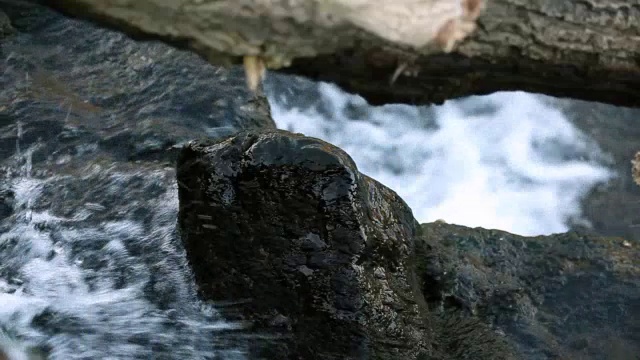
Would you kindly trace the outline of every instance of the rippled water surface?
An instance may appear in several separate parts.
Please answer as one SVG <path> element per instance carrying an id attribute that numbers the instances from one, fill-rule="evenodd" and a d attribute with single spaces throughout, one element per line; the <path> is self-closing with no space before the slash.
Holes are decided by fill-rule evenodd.
<path id="1" fill-rule="evenodd" d="M 53 359 L 242 359 L 246 332 L 221 318 L 216 308 L 197 299 L 195 286 L 176 229 L 178 207 L 174 160 L 180 144 L 194 138 L 215 137 L 245 128 L 264 126 L 264 119 L 252 112 L 252 103 L 236 70 L 217 70 L 195 56 L 158 43 L 137 43 L 121 34 L 100 29 L 83 22 L 66 19 L 48 10 L 17 1 L 4 8 L 19 33 L 2 41 L 0 49 L 0 210 L 0 347 L 19 352 L 30 347 L 44 350 Z"/>

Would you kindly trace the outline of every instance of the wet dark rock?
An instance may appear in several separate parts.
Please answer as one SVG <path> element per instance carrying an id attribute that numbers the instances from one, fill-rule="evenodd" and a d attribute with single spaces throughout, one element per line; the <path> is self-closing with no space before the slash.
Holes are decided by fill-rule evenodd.
<path id="1" fill-rule="evenodd" d="M 48 168 L 58 168 L 76 158 L 101 158 L 121 162 L 143 161 L 173 163 L 181 145 L 194 138 L 221 138 L 242 130 L 275 128 L 266 98 L 254 95 L 247 90 L 242 69 L 213 67 L 195 55 L 175 49 L 159 42 L 139 43 L 120 33 L 105 30 L 81 21 L 68 19 L 36 3 L 16 0 L 0 0 L 1 9 L 7 14 L 18 33 L 0 41 L 0 61 L 3 65 L 0 80 L 0 162 L 18 153 L 30 152 L 34 166 L 44 165 Z"/>
<path id="2" fill-rule="evenodd" d="M 500 231 L 468 228 L 439 222 L 418 227 L 405 203 L 393 192 L 357 171 L 349 157 L 337 148 L 316 139 L 280 131 L 261 133 L 244 133 L 220 142 L 193 142 L 182 152 L 178 165 L 179 196 L 181 204 L 179 227 L 202 297 L 223 302 L 246 300 L 232 315 L 253 324 L 252 331 L 272 338 L 272 342 L 254 342 L 253 356 L 271 359 L 401 359 L 623 359 L 640 351 L 640 252 L 637 246 L 622 238 L 604 238 L 574 232 L 550 236 L 522 237 Z"/>
<path id="3" fill-rule="evenodd" d="M 275 341 L 255 346 L 253 356 L 275 359 L 379 359 L 415 358 L 429 352 L 431 338 L 425 322 L 426 310 L 412 272 L 411 254 L 417 225 L 408 207 L 395 193 L 358 172 L 350 157 L 341 150 L 322 141 L 282 131 L 260 133 L 245 133 L 218 143 L 192 143 L 181 154 L 178 167 L 179 194 L 181 205 L 179 220 L 184 243 L 203 297 L 217 301 L 252 300 L 241 308 L 242 318 L 254 322 L 253 331 L 273 336 Z"/>
<path id="4" fill-rule="evenodd" d="M 638 359 L 640 350 L 640 249 L 624 239 L 595 237 L 574 232 L 549 236 L 523 237 L 504 232 L 437 223 L 423 225 L 420 240 L 416 242 L 420 271 L 429 308 L 441 312 L 456 310 L 472 315 L 502 332 L 508 340 L 517 350 L 520 359 Z"/>
<path id="5" fill-rule="evenodd" d="M 320 140 L 282 131 L 259 133 L 244 133 L 221 142 L 193 142 L 181 153 L 177 173 L 181 206 L 179 221 L 182 237 L 202 295 L 214 301 L 250 300 L 240 307 L 240 319 L 250 321 L 254 332 L 274 337 L 275 341 L 256 343 L 252 355 L 257 358 L 278 359 L 479 359 L 509 359 L 509 350 L 504 341 L 487 326 L 474 319 L 465 319 L 461 313 L 436 314 L 428 312 L 423 294 L 422 284 L 415 270 L 414 243 L 418 226 L 409 208 L 394 192 L 359 172 L 348 155 L 339 149 Z"/>

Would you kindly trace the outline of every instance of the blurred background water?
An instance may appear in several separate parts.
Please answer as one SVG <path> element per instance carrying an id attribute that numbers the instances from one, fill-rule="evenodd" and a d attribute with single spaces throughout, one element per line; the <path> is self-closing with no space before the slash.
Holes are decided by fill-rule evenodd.
<path id="1" fill-rule="evenodd" d="M 299 110 L 295 94 L 271 92 L 270 97 L 274 119 L 280 128 L 323 139 L 344 149 L 353 157 L 360 170 L 396 191 L 411 207 L 418 222 L 430 222 L 441 219 L 448 222 L 473 227 L 495 228 L 523 235 L 536 235 L 566 232 L 575 223 L 589 224 L 582 215 L 581 200 L 595 185 L 604 183 L 615 175 L 606 165 L 607 158 L 596 142 L 573 125 L 563 113 L 537 95 L 519 92 L 501 93 L 449 101 L 442 106 L 420 107 L 401 105 L 370 107 L 359 97 L 347 94 L 333 85 L 320 84 L 318 105 Z"/>

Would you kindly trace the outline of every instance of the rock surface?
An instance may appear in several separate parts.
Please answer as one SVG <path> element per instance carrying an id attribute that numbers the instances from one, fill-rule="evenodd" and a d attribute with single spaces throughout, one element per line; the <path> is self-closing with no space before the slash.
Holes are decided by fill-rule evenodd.
<path id="1" fill-rule="evenodd" d="M 15 30 L 11 24 L 11 22 L 8 16 L 0 9 L 0 39 L 7 37 L 15 33 Z"/>
<path id="2" fill-rule="evenodd" d="M 275 337 L 275 341 L 256 343 L 252 355 L 269 359 L 315 359 L 334 358 L 357 359 L 537 359 L 577 358 L 584 359 L 620 358 L 640 352 L 640 270 L 638 246 L 620 238 L 603 238 L 575 233 L 526 238 L 495 230 L 473 229 L 439 222 L 418 227 L 408 207 L 391 190 L 359 173 L 346 154 L 325 142 L 282 131 L 255 134 L 247 132 L 220 142 L 192 143 L 182 152 L 178 164 L 180 209 L 179 220 L 182 238 L 203 297 L 223 302 L 245 301 L 228 314 L 253 324 L 255 332 Z"/>
<path id="3" fill-rule="evenodd" d="M 350 157 L 339 149 L 319 140 L 281 131 L 256 134 L 242 134 L 219 143 L 192 143 L 180 155 L 177 174 L 181 206 L 179 221 L 182 237 L 202 295 L 209 299 L 227 302 L 246 299 L 247 303 L 240 306 L 242 319 L 253 322 L 255 332 L 284 338 L 254 350 L 253 357 L 275 359 L 416 359 L 430 353 L 431 337 L 425 322 L 426 312 L 412 268 L 413 241 L 417 225 L 408 207 L 396 194 L 358 172 Z"/>
<path id="4" fill-rule="evenodd" d="M 444 311 L 452 309 L 461 310 L 500 330 L 517 351 L 519 359 L 639 359 L 640 345 L 640 247 L 624 239 L 596 237 L 573 232 L 551 236 L 521 237 L 506 232 L 438 223 L 423 224 L 417 254 L 429 308 Z"/>

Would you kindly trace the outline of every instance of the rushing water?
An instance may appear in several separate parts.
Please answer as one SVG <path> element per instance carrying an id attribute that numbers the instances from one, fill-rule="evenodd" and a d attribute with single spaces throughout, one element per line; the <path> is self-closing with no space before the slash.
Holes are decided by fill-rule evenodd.
<path id="1" fill-rule="evenodd" d="M 273 115 L 278 127 L 323 139 L 345 149 L 354 159 L 360 170 L 393 189 L 410 205 L 416 218 L 422 223 L 441 219 L 454 224 L 500 229 L 523 235 L 535 235 L 565 232 L 574 224 L 589 225 L 582 217 L 580 200 L 596 185 L 608 181 L 614 174 L 602 164 L 605 159 L 597 144 L 571 124 L 564 115 L 539 96 L 520 92 L 496 94 L 450 101 L 441 106 L 419 107 L 400 105 L 368 107 L 361 98 L 343 92 L 333 85 L 320 84 L 317 101 L 305 101 L 304 95 L 282 91 L 271 94 Z"/>
<path id="2" fill-rule="evenodd" d="M 186 358 L 190 359 L 241 358 L 240 347 L 225 350 L 226 333 L 235 327 L 223 321 L 213 307 L 197 300 L 189 270 L 175 230 L 178 203 L 172 170 L 138 171 L 87 165 L 80 178 L 57 175 L 38 180 L 25 173 L 10 183 L 14 214 L 3 221 L 0 235 L 0 323 L 6 336 L 23 339 L 21 346 L 39 346 L 50 351 L 50 359 L 165 359 Z M 64 188 L 72 186 L 88 186 L 81 198 L 69 199 L 79 193 L 64 193 Z M 63 202 L 65 216 L 60 215 L 53 202 Z M 118 211 L 96 221 L 109 207 Z"/>
<path id="3" fill-rule="evenodd" d="M 32 4 L 15 1 L 5 8 L 19 32 L 0 43 L 0 347 L 16 360 L 30 348 L 38 348 L 54 359 L 243 359 L 244 331 L 223 320 L 214 305 L 198 301 L 192 276 L 176 228 L 178 205 L 174 166 L 175 148 L 188 139 L 241 129 L 243 112 L 228 113 L 249 99 L 242 78 L 233 71 L 214 69 L 196 56 L 158 43 L 138 43 L 123 35 L 64 17 Z"/>

